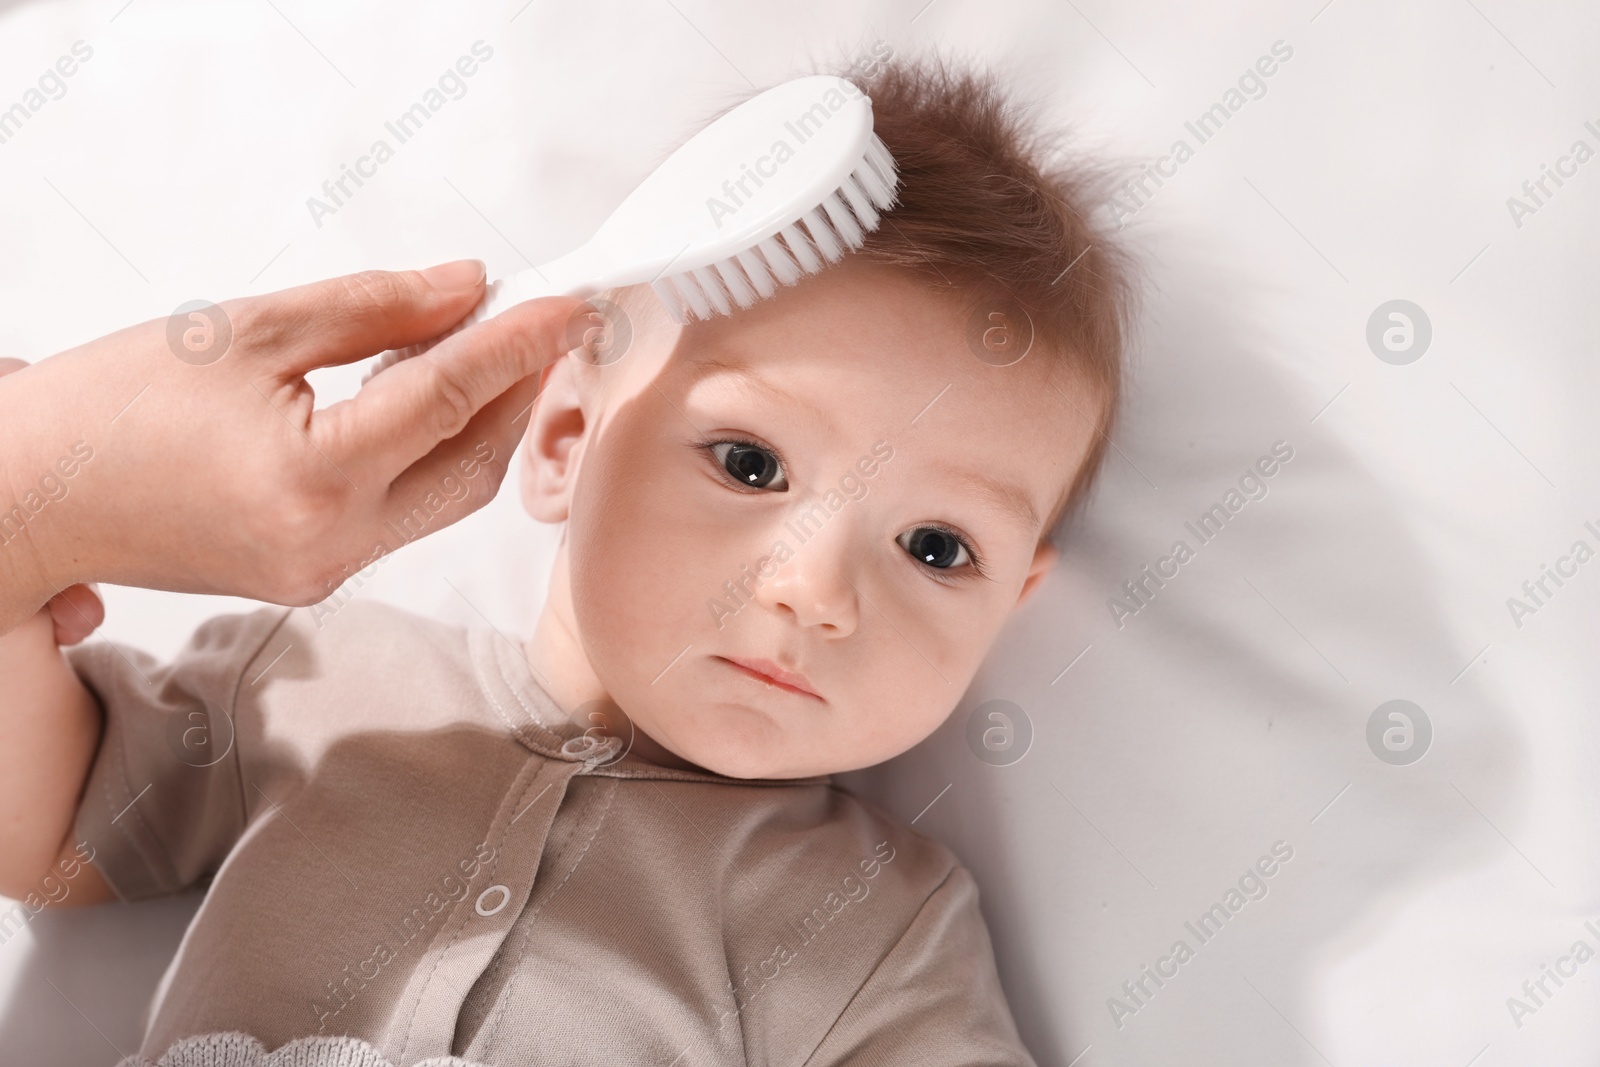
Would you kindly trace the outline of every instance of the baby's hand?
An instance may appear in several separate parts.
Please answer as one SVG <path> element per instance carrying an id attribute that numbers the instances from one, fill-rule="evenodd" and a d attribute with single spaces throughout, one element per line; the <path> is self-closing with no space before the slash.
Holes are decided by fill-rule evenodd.
<path id="1" fill-rule="evenodd" d="M 96 591 L 90 585 L 76 584 L 53 597 L 30 618 L 0 637 L 0 666 L 5 667 L 7 682 L 17 682 L 16 673 L 20 670 L 35 671 L 40 660 L 52 647 L 65 648 L 85 641 L 104 620 L 104 606 Z"/>
<path id="2" fill-rule="evenodd" d="M 75 645 L 87 639 L 104 620 L 105 615 L 104 606 L 96 587 L 90 584 L 74 584 L 50 599 L 40 613 L 51 616 L 55 643 L 60 647 Z"/>

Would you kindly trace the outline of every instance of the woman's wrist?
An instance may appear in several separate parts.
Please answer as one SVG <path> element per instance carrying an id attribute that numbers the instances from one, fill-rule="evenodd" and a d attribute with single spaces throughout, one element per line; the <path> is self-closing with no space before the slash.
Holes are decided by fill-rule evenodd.
<path id="1" fill-rule="evenodd" d="M 14 554 L 0 549 L 0 637 L 4 635 L 36 614 L 52 594 L 48 584 L 34 577 L 15 564 Z"/>
<path id="2" fill-rule="evenodd" d="M 44 550 L 54 541 L 40 529 L 55 517 L 48 512 L 61 510 L 63 484 L 56 465 L 40 461 L 34 447 L 41 442 L 37 433 L 39 412 L 48 408 L 37 395 L 47 369 L 37 366 L 0 377 L 0 424 L 9 428 L 6 450 L 0 456 L 0 633 L 7 632 L 34 614 L 70 581 L 58 573 L 54 557 Z"/>
<path id="3" fill-rule="evenodd" d="M 0 463 L 0 636 L 38 612 L 55 592 L 25 520 L 25 512 L 9 490 L 13 480 Z"/>

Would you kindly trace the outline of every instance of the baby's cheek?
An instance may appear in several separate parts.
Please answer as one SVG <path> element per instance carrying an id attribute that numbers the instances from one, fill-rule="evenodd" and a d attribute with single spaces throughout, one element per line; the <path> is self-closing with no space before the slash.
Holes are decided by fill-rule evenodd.
<path id="1" fill-rule="evenodd" d="M 949 691 L 955 686 L 953 681 L 949 688 L 941 684 L 937 690 L 925 686 L 917 691 L 917 696 L 902 703 L 888 725 L 885 751 L 880 755 L 880 759 L 888 759 L 915 746 L 935 731 L 948 716 L 954 704 Z"/>
<path id="2" fill-rule="evenodd" d="M 827 724 L 815 740 L 817 749 L 827 752 L 830 774 L 851 767 L 869 766 L 887 760 L 913 746 L 924 735 L 920 721 L 926 716 L 936 694 L 927 693 L 924 679 L 899 662 L 889 649 L 857 661 L 862 664 L 840 672 L 832 697 L 833 706 Z M 922 671 L 932 675 L 926 663 L 919 660 Z"/>
<path id="3" fill-rule="evenodd" d="M 577 571 L 581 565 L 583 584 L 614 610 L 630 606 L 635 613 L 656 603 L 672 575 L 672 555 L 678 548 L 672 535 L 668 502 L 662 499 L 664 488 L 653 479 L 638 476 L 630 471 L 640 464 L 617 463 L 616 447 L 590 457 L 581 509 L 575 504 L 568 549 L 574 562 L 574 585 L 579 584 Z"/>

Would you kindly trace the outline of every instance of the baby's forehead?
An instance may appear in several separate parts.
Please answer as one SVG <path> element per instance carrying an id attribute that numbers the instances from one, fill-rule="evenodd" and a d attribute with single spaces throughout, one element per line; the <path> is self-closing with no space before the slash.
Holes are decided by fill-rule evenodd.
<path id="1" fill-rule="evenodd" d="M 1024 438 L 1040 418 L 1054 423 L 1061 407 L 1089 409 L 1097 405 L 1093 393 L 1069 365 L 1040 350 L 1008 366 L 992 365 L 970 354 L 960 335 L 912 334 L 890 330 L 875 338 L 829 328 L 840 324 L 821 320 L 814 335 L 731 324 L 712 335 L 684 331 L 663 355 L 662 372 L 687 386 L 712 379 L 734 383 L 783 400 L 796 399 L 811 407 L 843 412 L 871 407 L 874 401 L 897 407 L 919 401 L 910 418 L 916 421 L 936 408 L 988 408 L 994 435 Z"/>
<path id="2" fill-rule="evenodd" d="M 650 379 L 688 389 L 707 381 L 824 417 L 836 424 L 877 422 L 906 434 L 927 429 L 925 436 L 957 433 L 1015 446 L 1038 447 L 1062 437 L 1063 425 L 1094 417 L 1103 405 L 1066 358 L 1042 344 L 1032 344 L 1016 359 L 996 359 L 982 334 L 995 328 L 970 290 L 938 287 L 880 263 L 858 262 L 824 271 L 734 314 L 683 325 L 672 324 L 660 308 L 640 308 L 637 342 L 653 350 L 642 362 Z"/>

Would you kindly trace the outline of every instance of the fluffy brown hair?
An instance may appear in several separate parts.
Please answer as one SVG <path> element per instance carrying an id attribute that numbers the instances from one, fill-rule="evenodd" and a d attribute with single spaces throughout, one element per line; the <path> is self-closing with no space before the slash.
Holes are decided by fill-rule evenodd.
<path id="1" fill-rule="evenodd" d="M 1022 305 L 1031 320 L 1035 346 L 1061 361 L 1092 398 L 1095 435 L 1086 459 L 1049 514 L 1041 538 L 1086 497 L 1104 457 L 1122 394 L 1124 351 L 1136 297 L 1132 259 L 1114 239 L 1098 210 L 1106 202 L 1114 176 L 1109 168 L 1064 151 L 1065 133 L 1044 130 L 1007 96 L 993 71 L 959 67 L 935 55 L 834 66 L 826 72 L 850 79 L 871 98 L 875 131 L 894 157 L 899 181 L 897 201 L 857 253 L 910 271 L 964 300 L 970 313 L 1004 298 Z"/>

